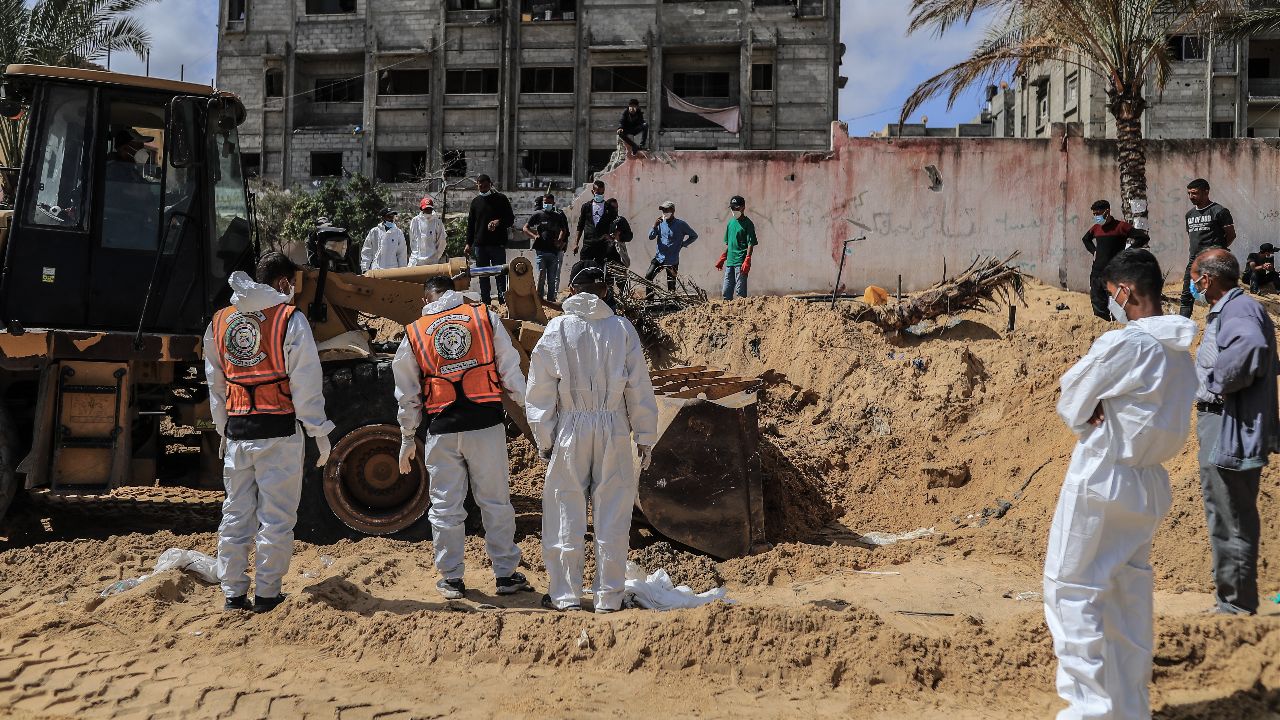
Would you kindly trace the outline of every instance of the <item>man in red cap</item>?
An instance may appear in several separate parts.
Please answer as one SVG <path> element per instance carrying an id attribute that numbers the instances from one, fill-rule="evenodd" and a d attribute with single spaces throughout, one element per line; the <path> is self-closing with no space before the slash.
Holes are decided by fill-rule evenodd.
<path id="1" fill-rule="evenodd" d="M 409 266 L 436 265 L 445 261 L 447 239 L 445 226 L 441 217 L 435 213 L 433 197 L 422 197 L 420 204 L 420 214 L 414 217 L 410 225 L 410 251 Z"/>

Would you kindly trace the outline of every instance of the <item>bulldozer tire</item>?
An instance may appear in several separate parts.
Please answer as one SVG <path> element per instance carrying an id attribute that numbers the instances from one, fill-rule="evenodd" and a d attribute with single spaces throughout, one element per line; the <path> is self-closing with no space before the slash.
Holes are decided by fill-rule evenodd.
<path id="1" fill-rule="evenodd" d="M 325 468 L 314 467 L 318 455 L 313 442 L 308 441 L 305 461 L 305 474 L 296 533 L 299 539 L 322 544 L 369 535 L 385 535 L 407 540 L 430 538 L 430 527 L 426 517 L 429 499 L 427 474 L 420 457 L 415 460 L 414 472 L 405 477 L 398 473 L 399 430 L 390 357 L 376 356 L 368 359 L 330 363 L 324 367 L 324 391 L 327 414 L 337 427 L 329 436 L 334 449 Z"/>
<path id="2" fill-rule="evenodd" d="M 4 406 L 0 404 L 0 522 L 4 519 L 14 500 L 19 491 L 19 480 L 16 467 L 20 459 L 18 455 L 18 433 L 12 416 Z"/>

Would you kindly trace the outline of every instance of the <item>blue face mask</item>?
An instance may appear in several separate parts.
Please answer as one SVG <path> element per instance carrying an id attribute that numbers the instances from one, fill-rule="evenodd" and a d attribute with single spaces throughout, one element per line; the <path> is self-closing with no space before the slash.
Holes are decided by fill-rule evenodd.
<path id="1" fill-rule="evenodd" d="M 1208 304 L 1206 296 L 1199 289 L 1196 282 L 1193 280 L 1189 286 L 1189 290 L 1196 302 L 1202 304 Z"/>
<path id="2" fill-rule="evenodd" d="M 550 211 L 555 209 L 555 205 L 553 204 L 543 203 L 542 207 L 544 211 Z"/>
<path id="3" fill-rule="evenodd" d="M 384 229 L 389 230 L 395 225 L 392 221 L 384 221 L 383 223 Z"/>
<path id="4" fill-rule="evenodd" d="M 1106 217 L 1103 215 L 1094 215 L 1095 224 L 1099 225 L 1103 225 L 1106 221 Z"/>
<path id="5" fill-rule="evenodd" d="M 604 195 L 600 194 L 595 194 L 593 200 L 597 203 L 603 203 L 606 199 Z"/>

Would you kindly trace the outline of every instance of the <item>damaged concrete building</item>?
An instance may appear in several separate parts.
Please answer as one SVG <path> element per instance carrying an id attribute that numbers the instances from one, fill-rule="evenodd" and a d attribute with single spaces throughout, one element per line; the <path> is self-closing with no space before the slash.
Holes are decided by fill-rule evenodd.
<path id="1" fill-rule="evenodd" d="M 488 172 L 503 188 L 569 187 L 580 184 L 608 163 L 615 148 L 618 117 L 630 98 L 639 98 L 650 126 L 649 147 L 655 149 L 826 149 L 837 108 L 840 54 L 838 0 L 642 0 L 624 3 L 606 0 L 221 0 L 217 84 L 242 96 L 250 114 L 240 133 L 249 171 L 286 186 L 357 172 L 391 183 L 413 181 L 429 175 L 466 177 Z M 735 135 L 695 114 L 673 110 L 664 99 L 666 89 L 700 107 L 739 108 L 741 130 Z"/>
<path id="2" fill-rule="evenodd" d="M 1144 136 L 1153 139 L 1280 137 L 1280 38 L 1257 36 L 1241 42 L 1219 42 L 1211 35 L 1177 35 L 1169 38 L 1170 76 L 1162 93 L 1150 79 L 1145 93 L 1151 105 L 1143 116 Z M 988 105 L 983 115 L 991 119 L 995 137 L 1048 138 L 1054 123 L 1078 123 L 1085 138 L 1115 138 L 1115 121 L 1107 110 L 1106 80 L 1077 64 L 1072 58 L 1039 64 L 1033 71 L 987 93 Z"/>

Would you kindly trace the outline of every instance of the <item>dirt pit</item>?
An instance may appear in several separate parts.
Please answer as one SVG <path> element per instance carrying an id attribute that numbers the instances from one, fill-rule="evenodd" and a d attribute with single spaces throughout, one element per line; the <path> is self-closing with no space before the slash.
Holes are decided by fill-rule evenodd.
<path id="1" fill-rule="evenodd" d="M 550 613 L 537 605 L 546 581 L 540 555 L 541 464 L 525 440 L 512 443 L 513 492 L 527 573 L 540 593 L 497 597 L 481 539 L 468 539 L 467 600 L 446 603 L 435 593 L 430 544 L 374 538 L 319 547 L 297 542 L 283 605 L 268 616 L 222 612 L 218 589 L 172 570 L 105 601 L 97 594 L 113 581 L 142 574 L 168 546 L 214 552 L 213 533 L 133 532 L 126 526 L 48 518 L 0 542 L 0 718 L 215 717 L 579 717 L 589 713 L 631 717 L 982 718 L 1049 717 L 1061 706 L 1053 691 L 1054 658 L 1040 603 L 1040 571 L 1048 527 L 1073 440 L 1054 413 L 1058 378 L 1108 326 L 1091 318 L 1087 297 L 1032 284 L 1014 332 L 1005 333 L 1003 314 L 970 313 L 946 320 L 928 337 L 890 337 L 821 306 L 784 298 L 755 298 L 690 310 L 663 321 L 677 343 L 668 362 L 694 361 L 767 378 L 760 408 L 772 551 L 719 563 L 651 537 L 633 548 L 630 559 L 701 591 L 723 582 L 733 603 L 667 613 L 632 610 L 608 616 Z M 1169 467 L 1175 506 L 1156 537 L 1157 629 L 1153 703 L 1159 718 L 1273 718 L 1280 707 L 1280 607 L 1268 599 L 1259 618 L 1223 619 L 1199 614 L 1210 603 L 1209 554 L 1192 442 Z M 1280 590 L 1276 471 L 1263 473 L 1261 587 L 1269 598 Z"/>

